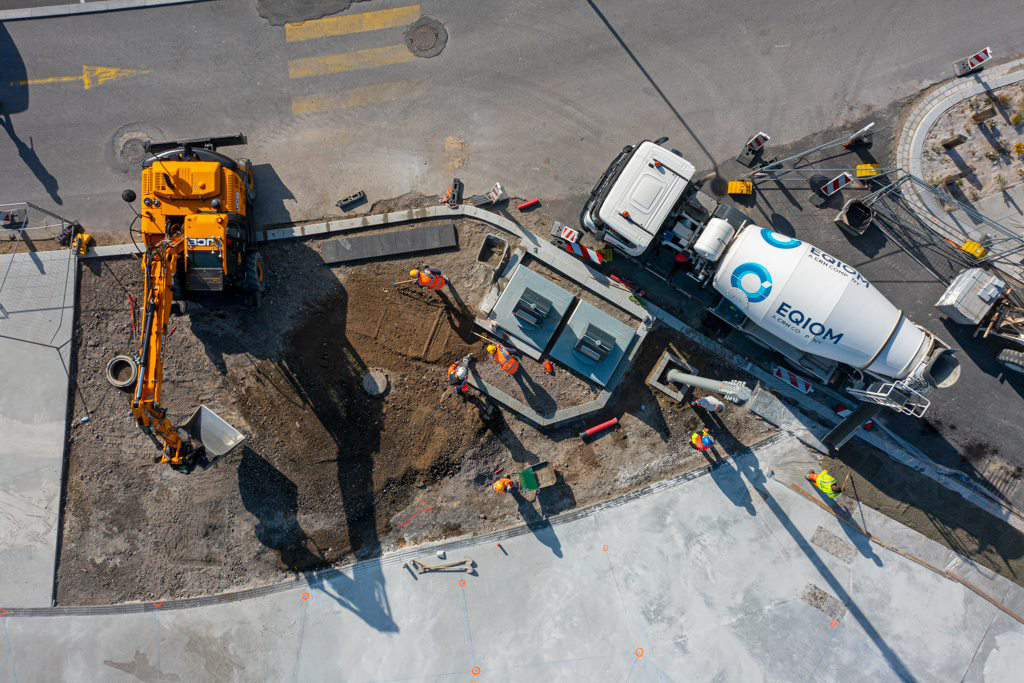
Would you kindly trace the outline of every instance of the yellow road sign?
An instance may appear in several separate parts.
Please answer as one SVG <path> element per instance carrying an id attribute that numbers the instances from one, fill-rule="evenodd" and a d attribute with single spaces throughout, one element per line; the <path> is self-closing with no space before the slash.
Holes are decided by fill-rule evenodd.
<path id="1" fill-rule="evenodd" d="M 83 65 L 81 76 L 54 77 L 10 82 L 10 86 L 30 86 L 62 83 L 81 82 L 85 90 L 89 90 L 109 82 L 131 76 L 149 74 L 150 70 L 122 69 L 111 67 L 107 67 Z"/>
<path id="2" fill-rule="evenodd" d="M 865 163 L 867 164 L 860 164 L 856 165 L 856 177 L 861 178 L 878 176 L 881 172 L 881 164 Z"/>

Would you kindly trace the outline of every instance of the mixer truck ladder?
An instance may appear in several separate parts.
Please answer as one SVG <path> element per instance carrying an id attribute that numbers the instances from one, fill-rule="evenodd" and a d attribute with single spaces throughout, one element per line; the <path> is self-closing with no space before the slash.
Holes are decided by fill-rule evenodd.
<path id="1" fill-rule="evenodd" d="M 921 417 L 930 405 L 930 400 L 902 381 L 888 382 L 876 382 L 863 389 L 848 388 L 849 393 L 863 400 L 884 405 L 905 414 L 915 417 Z"/>

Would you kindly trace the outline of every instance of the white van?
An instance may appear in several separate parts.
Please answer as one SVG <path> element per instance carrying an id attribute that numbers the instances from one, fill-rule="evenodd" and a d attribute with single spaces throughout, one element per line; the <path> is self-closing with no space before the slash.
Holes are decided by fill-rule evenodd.
<path id="1" fill-rule="evenodd" d="M 611 246 L 633 257 L 638 257 L 645 252 L 669 218 L 679 208 L 696 168 L 676 153 L 660 146 L 667 138 L 654 141 L 644 141 L 635 146 L 627 146 L 606 171 L 590 196 L 581 216 L 581 225 Z"/>

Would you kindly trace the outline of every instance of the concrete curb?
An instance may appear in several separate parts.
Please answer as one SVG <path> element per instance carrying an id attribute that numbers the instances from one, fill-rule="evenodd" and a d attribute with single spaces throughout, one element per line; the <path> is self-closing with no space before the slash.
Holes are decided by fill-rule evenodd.
<path id="1" fill-rule="evenodd" d="M 132 9 L 143 9 L 151 7 L 202 2 L 209 0 L 100 0 L 93 2 L 35 7 L 7 10 L 0 10 L 0 21 L 11 21 L 58 17 Z"/>
<path id="2" fill-rule="evenodd" d="M 897 140 L 895 166 L 919 178 L 923 178 L 922 163 L 923 149 L 927 135 L 935 122 L 948 110 L 972 96 L 1024 81 L 1024 59 L 1017 59 L 970 76 L 956 78 L 923 97 L 910 112 Z M 930 222 L 943 236 L 954 240 L 975 239 L 978 235 L 953 233 L 950 227 L 932 217 L 946 213 L 932 195 L 920 192 L 917 187 L 910 185 L 906 192 L 907 199 L 919 209 L 921 218 Z"/>

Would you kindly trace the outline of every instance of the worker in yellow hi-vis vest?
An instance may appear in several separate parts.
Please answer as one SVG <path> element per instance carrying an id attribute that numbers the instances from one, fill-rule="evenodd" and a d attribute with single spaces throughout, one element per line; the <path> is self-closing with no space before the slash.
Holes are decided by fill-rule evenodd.
<path id="1" fill-rule="evenodd" d="M 812 483 L 823 493 L 831 499 L 834 499 L 845 490 L 840 485 L 836 483 L 836 479 L 829 474 L 827 470 L 824 470 L 820 473 L 816 473 L 812 469 L 807 475 L 807 479 Z"/>

